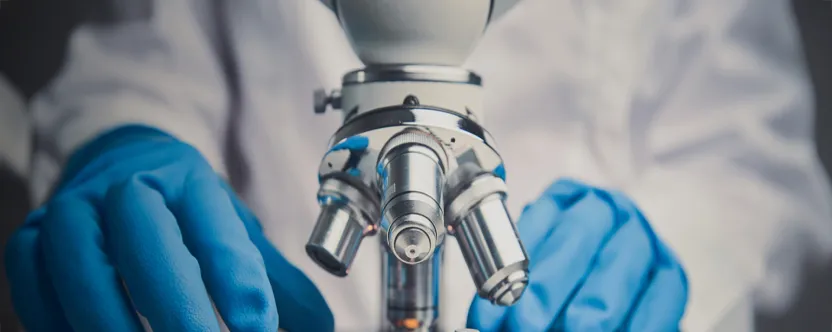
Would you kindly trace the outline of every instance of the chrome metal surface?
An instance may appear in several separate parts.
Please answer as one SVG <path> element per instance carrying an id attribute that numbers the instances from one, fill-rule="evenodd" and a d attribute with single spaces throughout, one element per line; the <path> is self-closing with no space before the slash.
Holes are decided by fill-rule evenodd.
<path id="1" fill-rule="evenodd" d="M 387 244 L 395 256 L 404 263 L 411 264 L 418 264 L 428 259 L 430 255 L 439 243 L 437 239 L 437 229 L 432 220 L 425 217 L 418 213 L 407 213 L 399 218 L 393 222 L 388 233 L 387 240 Z M 401 200 L 405 204 L 409 201 Z"/>
<path id="2" fill-rule="evenodd" d="M 363 227 L 376 225 L 376 220 L 380 212 L 379 202 L 377 196 L 372 194 L 373 189 L 366 186 L 366 184 L 359 182 L 353 176 L 346 174 L 341 174 L 341 176 L 333 176 L 322 178 L 320 187 L 317 195 L 319 203 L 323 204 L 329 199 L 343 200 L 350 203 L 350 208 L 352 208 L 352 213 L 362 217 L 357 219 Z"/>
<path id="3" fill-rule="evenodd" d="M 507 187 L 502 179 L 488 173 L 483 173 L 462 187 L 460 191 L 449 193 L 450 202 L 448 205 L 446 215 L 446 223 L 453 226 L 459 223 L 463 217 L 471 211 L 474 207 L 493 194 L 498 194 L 501 198 L 507 194 Z"/>
<path id="4" fill-rule="evenodd" d="M 315 226 L 305 247 L 308 255 L 320 266 L 334 275 L 343 277 L 347 275 L 363 238 L 375 233 L 377 228 L 375 222 L 379 213 L 378 201 L 343 180 L 336 178 L 328 178 L 323 181 L 318 195 L 321 211 Z"/>
<path id="5" fill-rule="evenodd" d="M 424 261 L 430 253 L 433 246 L 427 233 L 419 227 L 398 227 L 405 229 L 394 232 L 396 234 L 392 243 L 392 249 L 398 259 L 411 264 Z M 422 217 L 418 215 L 414 217 Z"/>
<path id="6" fill-rule="evenodd" d="M 518 235 L 504 202 L 506 191 L 502 180 L 491 174 L 482 174 L 471 180 L 469 185 L 448 204 L 448 218 L 446 222 L 449 226 L 449 232 L 457 239 L 462 253 L 480 296 L 497 305 L 508 306 L 513 304 L 520 298 L 528 283 L 528 257 Z"/>
<path id="7" fill-rule="evenodd" d="M 359 223 L 354 221 L 347 206 L 340 204 L 328 204 L 323 206 L 314 229 L 306 246 L 307 253 L 317 264 L 335 276 L 347 276 L 349 267 L 352 262 L 364 236 L 364 230 Z"/>
<path id="8" fill-rule="evenodd" d="M 413 265 L 404 263 L 392 255 L 386 250 L 382 250 L 383 274 L 384 287 L 383 294 L 385 302 L 382 326 L 387 331 L 412 331 L 424 332 L 437 330 L 439 307 L 440 272 L 443 256 L 441 247 L 433 254 L 431 259 L 422 263 Z"/>
<path id="9" fill-rule="evenodd" d="M 434 159 L 433 163 L 437 164 L 445 172 L 448 166 L 447 154 L 441 142 L 428 131 L 415 128 L 407 128 L 390 138 L 381 150 L 379 163 L 385 166 L 390 163 L 393 159 L 411 152 L 417 152 L 423 154 L 430 159 Z"/>
<path id="10" fill-rule="evenodd" d="M 444 232 L 443 193 L 445 182 L 446 156 L 443 147 L 427 133 L 416 130 L 406 130 L 392 138 L 382 151 L 378 165 L 382 212 L 380 226 L 381 234 L 387 238 L 387 245 L 398 259 L 409 264 L 416 264 L 428 259 L 434 250 L 441 242 Z"/>
<path id="11" fill-rule="evenodd" d="M 342 85 L 347 85 L 380 82 L 413 81 L 439 82 L 448 83 L 470 84 L 479 86 L 483 84 L 480 76 L 472 72 L 456 67 L 429 65 L 386 65 L 384 66 L 374 66 L 361 69 L 350 72 L 343 76 Z"/>

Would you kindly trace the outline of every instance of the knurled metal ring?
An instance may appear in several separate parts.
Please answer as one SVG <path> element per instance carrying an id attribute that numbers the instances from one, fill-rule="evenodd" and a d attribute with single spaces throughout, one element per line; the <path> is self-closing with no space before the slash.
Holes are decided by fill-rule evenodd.
<path id="1" fill-rule="evenodd" d="M 477 177 L 473 179 L 468 187 L 452 199 L 445 211 L 445 219 L 446 225 L 454 226 L 460 218 L 464 217 L 474 206 L 484 199 L 491 195 L 496 194 L 507 195 L 507 186 L 501 179 L 489 173 Z"/>
<path id="2" fill-rule="evenodd" d="M 443 171 L 447 172 L 449 166 L 447 152 L 438 139 L 426 131 L 415 127 L 411 127 L 403 130 L 399 133 L 389 139 L 387 143 L 384 145 L 379 154 L 379 163 L 385 164 L 389 162 L 388 153 L 399 146 L 406 144 L 416 144 L 424 146 L 433 151 L 439 160 L 439 164 Z"/>

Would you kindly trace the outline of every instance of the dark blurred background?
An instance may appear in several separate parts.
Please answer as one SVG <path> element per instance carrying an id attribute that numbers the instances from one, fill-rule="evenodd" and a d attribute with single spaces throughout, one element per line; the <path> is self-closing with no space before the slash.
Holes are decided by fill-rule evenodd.
<path id="1" fill-rule="evenodd" d="M 86 20 L 99 20 L 112 14 L 108 5 L 119 1 L 103 0 L 61 1 L 57 0 L 0 0 L 0 72 L 7 77 L 26 98 L 30 97 L 54 75 L 61 65 L 69 33 L 73 27 Z M 828 171 L 832 169 L 832 130 L 823 130 L 832 127 L 832 2 L 825 0 L 793 0 L 795 14 L 798 20 L 815 89 L 817 105 L 816 137 L 820 156 Z M 758 331 L 832 331 L 832 261 L 825 265 L 805 267 L 806 275 L 798 303 L 786 314 L 774 317 L 759 313 L 757 317 Z M 22 222 L 30 206 L 25 182 L 0 161 L 0 260 L 2 260 L 2 250 L 11 231 Z M 0 325 L 4 331 L 17 331 L 16 321 L 9 302 L 9 293 L 4 271 L 0 271 Z"/>

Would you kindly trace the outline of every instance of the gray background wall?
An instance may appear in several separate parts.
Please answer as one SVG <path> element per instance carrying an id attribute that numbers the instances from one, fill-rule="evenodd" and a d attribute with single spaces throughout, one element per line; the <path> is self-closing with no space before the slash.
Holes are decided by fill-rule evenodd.
<path id="1" fill-rule="evenodd" d="M 19 91 L 27 98 L 47 82 L 60 65 L 69 30 L 82 20 L 96 20 L 106 16 L 109 0 L 62 1 L 58 0 L 3 0 L 0 9 L 0 72 L 14 83 Z M 832 2 L 823 0 L 793 0 L 795 12 L 804 41 L 807 58 L 815 86 L 818 110 L 816 125 L 816 134 L 819 153 L 828 170 L 832 168 L 832 129 L 832 97 Z M 758 331 L 832 331 L 832 263 L 823 265 L 805 267 L 806 275 L 798 303 L 785 315 L 774 317 L 759 314 L 757 318 Z M 21 178 L 0 162 L 0 325 L 4 331 L 15 330 L 16 322 L 10 306 L 7 285 L 2 260 L 2 250 L 12 229 L 22 222 L 29 208 L 25 183 Z"/>

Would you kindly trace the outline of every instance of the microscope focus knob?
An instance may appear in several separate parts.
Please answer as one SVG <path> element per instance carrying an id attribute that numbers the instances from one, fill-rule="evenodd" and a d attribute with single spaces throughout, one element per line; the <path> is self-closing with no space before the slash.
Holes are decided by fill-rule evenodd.
<path id="1" fill-rule="evenodd" d="M 340 90 L 334 90 L 328 94 L 324 89 L 316 89 L 313 94 L 313 102 L 314 112 L 317 114 L 322 114 L 326 112 L 328 106 L 330 106 L 334 109 L 340 109 L 341 105 L 341 95 Z"/>

